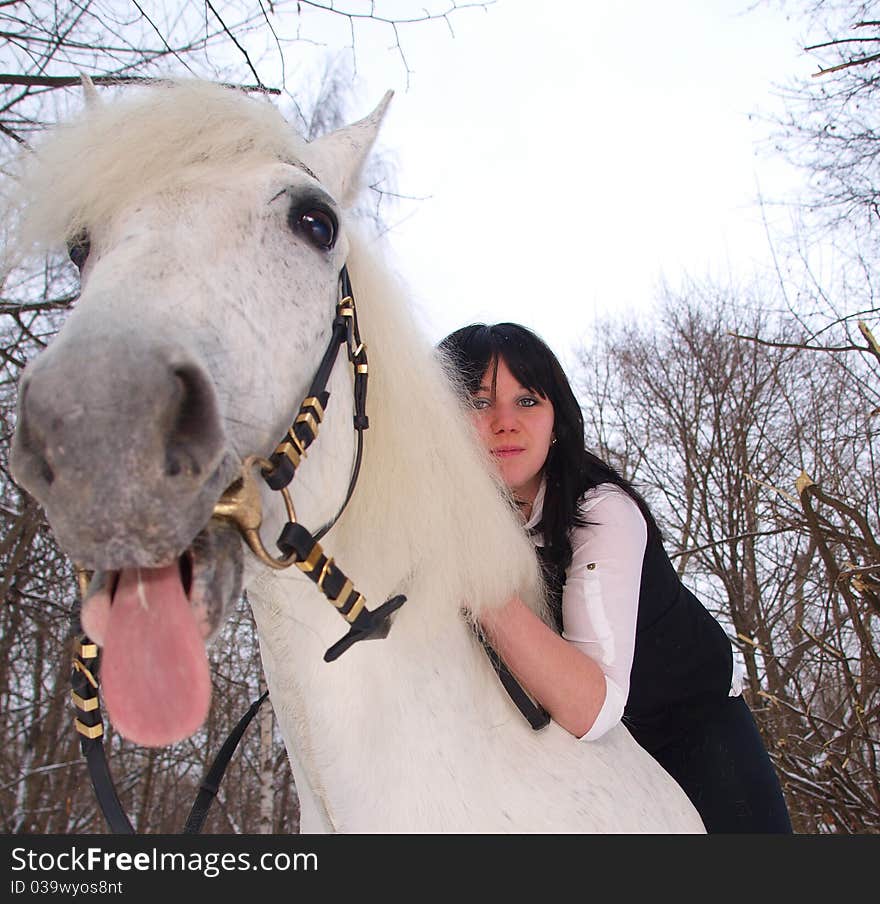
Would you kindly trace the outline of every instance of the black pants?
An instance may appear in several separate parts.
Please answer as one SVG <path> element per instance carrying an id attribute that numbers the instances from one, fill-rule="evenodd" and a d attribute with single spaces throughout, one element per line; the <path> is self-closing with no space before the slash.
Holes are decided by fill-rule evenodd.
<path id="1" fill-rule="evenodd" d="M 741 696 L 727 698 L 713 715 L 697 724 L 674 741 L 659 749 L 650 752 L 683 789 L 701 816 L 708 833 L 792 833 L 792 827 L 778 778 L 748 706 Z"/>

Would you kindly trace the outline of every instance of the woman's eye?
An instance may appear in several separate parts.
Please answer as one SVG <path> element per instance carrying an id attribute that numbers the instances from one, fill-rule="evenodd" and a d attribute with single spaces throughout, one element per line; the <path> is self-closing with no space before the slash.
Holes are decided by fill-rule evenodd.
<path id="1" fill-rule="evenodd" d="M 489 407 L 489 400 L 485 398 L 476 397 L 471 400 L 474 409 L 479 410 L 483 410 Z"/>
<path id="2" fill-rule="evenodd" d="M 519 400 L 520 407 L 532 407 L 538 404 L 537 400 L 531 397 L 524 397 Z"/>
<path id="3" fill-rule="evenodd" d="M 90 252 L 90 239 L 88 233 L 83 232 L 78 235 L 68 242 L 68 254 L 70 259 L 81 272 Z"/>
<path id="4" fill-rule="evenodd" d="M 300 215 L 297 221 L 297 227 L 314 246 L 329 251 L 335 243 L 337 235 L 337 224 L 334 216 L 328 211 L 321 209 L 311 209 Z"/>

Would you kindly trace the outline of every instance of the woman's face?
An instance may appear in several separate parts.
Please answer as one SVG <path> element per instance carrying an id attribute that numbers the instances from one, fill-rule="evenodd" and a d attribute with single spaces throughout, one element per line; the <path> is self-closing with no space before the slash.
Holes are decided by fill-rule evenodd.
<path id="1" fill-rule="evenodd" d="M 493 366 L 489 366 L 472 398 L 474 409 L 473 417 L 484 444 L 495 460 L 502 479 L 519 501 L 531 504 L 538 490 L 553 436 L 554 410 L 550 400 L 524 388 L 512 375 L 503 359 L 499 358 L 494 395 L 492 386 Z"/>

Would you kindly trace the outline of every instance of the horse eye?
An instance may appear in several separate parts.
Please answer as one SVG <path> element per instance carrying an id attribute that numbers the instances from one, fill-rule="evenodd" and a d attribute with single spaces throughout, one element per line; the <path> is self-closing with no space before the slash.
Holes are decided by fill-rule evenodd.
<path id="1" fill-rule="evenodd" d="M 88 233 L 82 232 L 68 242 L 68 254 L 70 259 L 81 272 L 83 268 L 90 252 L 90 239 Z"/>
<path id="2" fill-rule="evenodd" d="M 321 209 L 311 209 L 300 215 L 297 221 L 298 228 L 315 247 L 330 251 L 335 243 L 337 231 L 337 224 L 335 219 L 329 211 Z"/>

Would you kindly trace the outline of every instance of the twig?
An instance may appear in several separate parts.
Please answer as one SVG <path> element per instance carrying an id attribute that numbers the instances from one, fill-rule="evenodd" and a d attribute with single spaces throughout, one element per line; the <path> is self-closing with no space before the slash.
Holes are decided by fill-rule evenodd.
<path id="1" fill-rule="evenodd" d="M 77 86 L 81 84 L 80 76 L 34 76 L 14 74 L 0 74 L 0 85 L 18 85 L 31 87 L 36 86 L 55 88 L 62 87 Z M 122 84 L 142 83 L 146 84 L 167 82 L 167 78 L 160 78 L 141 76 L 92 76 L 91 80 L 94 84 L 110 86 Z M 274 95 L 280 95 L 281 90 L 276 88 L 270 88 L 262 84 L 252 85 L 244 85 L 229 83 L 221 83 L 222 86 L 249 92 L 261 92 Z"/>
<path id="2" fill-rule="evenodd" d="M 853 60 L 848 61 L 829 68 L 821 69 L 817 72 L 812 74 L 812 77 L 817 77 L 839 71 L 856 66 L 863 65 L 880 59 L 880 53 Z"/>
<path id="3" fill-rule="evenodd" d="M 220 15 L 209 0 L 205 0 L 207 6 L 211 11 L 220 23 L 224 31 L 233 43 L 243 55 L 247 64 L 254 76 L 261 90 L 263 89 L 263 84 L 246 50 L 239 42 L 236 36 L 228 27 Z"/>

